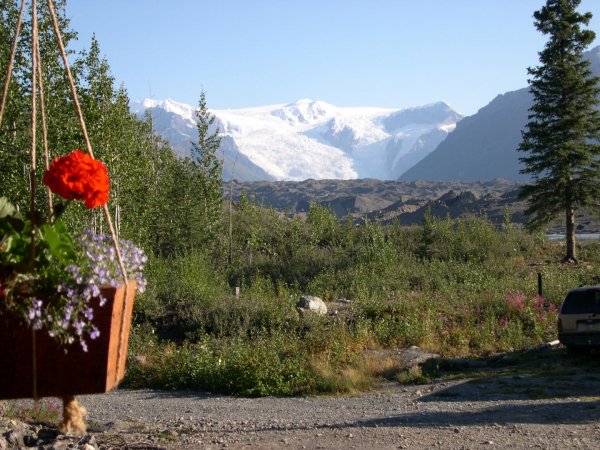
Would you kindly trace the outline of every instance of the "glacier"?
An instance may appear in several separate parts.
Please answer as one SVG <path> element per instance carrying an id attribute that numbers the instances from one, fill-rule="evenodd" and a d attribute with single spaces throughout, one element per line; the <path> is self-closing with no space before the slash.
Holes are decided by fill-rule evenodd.
<path id="1" fill-rule="evenodd" d="M 338 179 L 372 178 L 386 180 L 395 179 L 435 149 L 463 117 L 444 102 L 403 109 L 368 107 L 338 107 L 320 100 L 302 99 L 296 102 L 238 109 L 209 109 L 216 118 L 215 123 L 228 145 L 222 149 L 222 157 L 227 161 L 235 161 L 241 158 L 262 173 L 259 177 L 273 180 Z M 131 104 L 131 111 L 141 116 L 147 109 L 153 114 L 155 131 L 169 140 L 177 152 L 187 157 L 195 132 L 195 107 L 169 99 L 165 100 L 145 99 Z M 230 178 L 236 178 L 235 173 L 231 173 Z"/>

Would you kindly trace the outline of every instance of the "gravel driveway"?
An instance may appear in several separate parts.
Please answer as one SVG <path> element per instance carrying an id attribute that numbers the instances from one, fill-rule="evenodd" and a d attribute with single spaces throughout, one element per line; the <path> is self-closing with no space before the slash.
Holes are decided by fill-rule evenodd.
<path id="1" fill-rule="evenodd" d="M 403 387 L 389 383 L 373 394 L 343 398 L 269 398 L 251 399 L 180 392 L 135 391 L 121 390 L 107 394 L 79 398 L 89 411 L 88 419 L 99 443 L 119 447 L 126 441 L 132 447 L 151 446 L 169 448 L 261 448 L 268 449 L 291 448 L 323 449 L 446 448 L 456 449 L 469 448 L 600 448 L 600 383 L 594 378 L 576 396 L 547 399 L 524 399 L 517 386 L 526 386 L 531 380 L 499 379 L 489 383 L 458 381 L 419 386 Z"/>
<path id="2" fill-rule="evenodd" d="M 480 366 L 461 372 L 462 379 L 407 386 L 392 382 L 384 382 L 373 393 L 351 397 L 264 398 L 252 399 L 197 393 L 120 389 L 106 394 L 77 397 L 88 410 L 89 432 L 95 446 L 108 449 L 218 449 L 222 448 L 283 449 L 380 449 L 403 448 L 407 449 L 436 448 L 452 449 L 505 448 L 600 449 L 600 364 L 588 362 L 589 356 L 574 362 L 566 358 L 565 351 L 549 350 L 518 369 L 503 365 L 498 370 Z"/>

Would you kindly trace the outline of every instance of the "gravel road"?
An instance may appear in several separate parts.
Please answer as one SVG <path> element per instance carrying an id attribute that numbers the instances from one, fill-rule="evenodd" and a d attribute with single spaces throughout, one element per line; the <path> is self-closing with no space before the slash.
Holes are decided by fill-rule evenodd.
<path id="1" fill-rule="evenodd" d="M 68 448 L 103 449 L 384 449 L 400 448 L 409 449 L 486 449 L 491 448 L 600 449 L 600 360 L 598 353 L 573 359 L 563 349 L 547 348 L 539 352 L 509 355 L 510 361 L 501 356 L 476 361 L 452 360 L 436 366 L 438 381 L 420 385 L 401 385 L 395 382 L 384 382 L 371 393 L 351 397 L 243 398 L 193 392 L 174 392 L 120 389 L 106 394 L 79 396 L 78 401 L 88 409 L 89 435 L 79 438 L 58 435 L 54 425 L 19 424 L 10 418 L 0 419 L 0 450 L 3 439 L 10 444 L 10 430 L 27 428 L 22 433 L 36 448 L 59 450 Z M 47 437 L 43 446 L 35 443 L 43 435 Z"/>
<path id="2" fill-rule="evenodd" d="M 559 388 L 552 399 L 524 399 L 524 391 L 540 388 L 536 381 L 523 378 L 496 379 L 483 383 L 479 380 L 466 380 L 405 387 L 392 383 L 382 385 L 375 393 L 353 397 L 269 398 L 252 399 L 181 392 L 171 392 L 118 390 L 108 394 L 80 397 L 80 402 L 88 408 L 90 427 L 101 447 L 127 448 L 154 448 L 191 449 L 195 448 L 332 449 L 442 448 L 446 449 L 509 448 L 583 448 L 596 449 L 600 447 L 600 384 L 595 376 L 580 384 L 573 396 L 563 396 Z M 558 386 L 547 385 L 544 389 L 551 390 Z"/>

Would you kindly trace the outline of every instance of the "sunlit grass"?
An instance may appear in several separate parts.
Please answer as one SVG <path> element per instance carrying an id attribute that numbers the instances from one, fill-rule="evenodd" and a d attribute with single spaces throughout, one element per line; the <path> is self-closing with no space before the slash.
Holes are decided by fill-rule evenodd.
<path id="1" fill-rule="evenodd" d="M 218 256 L 200 253 L 151 262 L 149 278 L 157 281 L 138 302 L 131 343 L 131 360 L 126 382 L 129 386 L 189 389 L 253 396 L 273 395 L 350 394 L 371 389 L 381 378 L 408 383 L 426 382 L 441 375 L 447 379 L 462 377 L 486 378 L 485 372 L 495 372 L 497 376 L 510 376 L 515 369 L 500 367 L 514 363 L 519 351 L 556 339 L 556 311 L 567 289 L 577 285 L 598 283 L 596 264 L 600 261 L 600 245 L 585 244 L 586 264 L 566 267 L 559 262 L 562 252 L 560 245 L 511 227 L 501 231 L 483 218 L 472 217 L 457 223 L 433 218 L 426 233 L 422 227 L 336 224 L 323 209 L 308 223 L 271 214 L 255 215 L 256 225 L 246 224 L 255 233 L 244 238 L 245 228 L 236 239 L 253 239 L 262 250 L 238 255 L 230 265 L 220 265 Z M 451 362 L 453 358 L 480 359 L 503 352 L 512 354 L 479 374 L 465 366 L 437 369 L 424 365 L 404 370 L 392 351 L 413 345 Z M 299 315 L 294 306 L 301 294 L 318 295 L 332 305 L 328 316 Z M 569 377 L 568 369 L 546 368 L 546 377 Z M 540 300 L 537 294 L 537 273 L 543 273 L 544 295 Z"/>

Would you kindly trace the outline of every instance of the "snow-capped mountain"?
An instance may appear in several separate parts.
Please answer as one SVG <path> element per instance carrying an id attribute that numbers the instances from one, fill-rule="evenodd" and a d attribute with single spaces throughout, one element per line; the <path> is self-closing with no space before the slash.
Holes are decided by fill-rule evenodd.
<path id="1" fill-rule="evenodd" d="M 210 110 L 216 117 L 215 123 L 223 137 L 221 150 L 225 159 L 225 178 L 285 180 L 374 178 L 381 179 L 395 179 L 435 149 L 463 117 L 446 104 L 441 102 L 414 108 L 399 110 L 370 107 L 338 107 L 319 101 L 305 99 L 292 103 L 240 109 Z M 187 155 L 191 146 L 190 142 L 196 140 L 196 129 L 194 119 L 194 107 L 169 100 L 146 100 L 132 104 L 132 110 L 140 116 L 148 108 L 152 114 L 155 131 L 164 136 L 179 153 Z"/>

